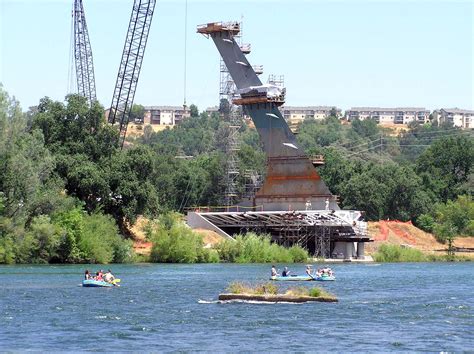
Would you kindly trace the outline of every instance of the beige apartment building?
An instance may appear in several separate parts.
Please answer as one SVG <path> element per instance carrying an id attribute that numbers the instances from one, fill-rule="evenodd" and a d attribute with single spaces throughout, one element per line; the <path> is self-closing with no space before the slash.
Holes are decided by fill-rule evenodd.
<path id="1" fill-rule="evenodd" d="M 433 111 L 433 118 L 440 123 L 452 123 L 454 127 L 458 127 L 468 129 L 474 128 L 474 110 L 467 110 L 456 108 L 452 108 L 448 109 L 442 108 L 442 109 Z"/>
<path id="2" fill-rule="evenodd" d="M 145 109 L 144 120 L 144 124 L 158 125 L 165 126 L 173 126 L 178 124 L 185 118 L 190 117 L 190 112 L 189 108 L 184 109 L 182 106 L 146 106 Z"/>
<path id="3" fill-rule="evenodd" d="M 410 122 L 417 121 L 420 123 L 427 123 L 429 120 L 430 111 L 419 107 L 403 107 L 393 108 L 371 107 L 354 107 L 345 112 L 346 118 L 350 121 L 357 118 L 361 120 L 369 118 L 369 119 L 373 119 L 378 123 L 382 125 L 387 124 L 409 124 Z"/>
<path id="4" fill-rule="evenodd" d="M 333 109 L 336 111 L 336 116 L 339 117 L 341 116 L 341 109 L 333 106 L 300 106 L 302 107 L 294 106 L 281 106 L 280 110 L 286 121 L 293 123 L 301 122 L 307 118 L 318 120 L 324 119 L 328 117 Z"/>

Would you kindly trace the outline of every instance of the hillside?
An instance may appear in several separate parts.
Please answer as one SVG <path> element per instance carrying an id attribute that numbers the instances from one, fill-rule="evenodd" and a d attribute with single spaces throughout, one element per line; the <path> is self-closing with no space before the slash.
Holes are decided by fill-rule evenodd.
<path id="1" fill-rule="evenodd" d="M 428 253 L 434 253 L 441 254 L 446 252 L 447 245 L 438 242 L 432 234 L 424 232 L 415 226 L 410 222 L 390 221 L 379 221 L 377 222 L 369 222 L 369 235 L 374 241 L 366 245 L 367 254 L 371 254 L 375 252 L 381 244 L 386 243 L 396 245 L 403 245 L 407 247 L 412 247 Z M 472 258 L 474 259 L 474 237 L 459 237 L 454 241 L 454 246 L 458 248 L 456 254 Z"/>

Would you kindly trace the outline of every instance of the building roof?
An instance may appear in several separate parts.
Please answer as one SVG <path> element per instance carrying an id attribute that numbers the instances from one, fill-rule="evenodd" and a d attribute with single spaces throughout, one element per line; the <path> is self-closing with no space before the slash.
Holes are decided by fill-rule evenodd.
<path id="1" fill-rule="evenodd" d="M 341 109 L 334 106 L 282 106 L 281 109 L 282 110 L 326 110 L 330 111 L 331 109 L 335 109 L 339 111 L 341 110 Z"/>
<path id="2" fill-rule="evenodd" d="M 418 111 L 416 112 L 421 111 L 429 112 L 430 111 L 425 109 L 427 108 L 421 107 L 395 107 L 389 108 L 385 107 L 352 107 L 352 108 L 347 111 L 351 111 L 361 112 L 368 111 Z"/>
<path id="3" fill-rule="evenodd" d="M 442 108 L 441 111 L 444 111 L 448 113 L 457 114 L 474 114 L 474 110 L 470 110 L 460 109 L 456 107 L 457 108 Z"/>
<path id="4" fill-rule="evenodd" d="M 178 111 L 182 111 L 184 110 L 183 106 L 147 106 L 143 107 L 148 111 L 153 110 L 167 110 Z M 190 108 L 185 109 L 188 111 L 189 109 Z"/>

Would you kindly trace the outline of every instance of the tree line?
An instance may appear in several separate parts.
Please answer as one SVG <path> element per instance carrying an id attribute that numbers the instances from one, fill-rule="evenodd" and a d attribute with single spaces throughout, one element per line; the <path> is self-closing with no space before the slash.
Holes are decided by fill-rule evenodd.
<path id="1" fill-rule="evenodd" d="M 191 116 L 175 128 L 156 132 L 145 126 L 143 136 L 130 140 L 126 149 L 120 150 L 117 145 L 117 130 L 105 122 L 103 106 L 96 102 L 90 107 L 82 96 L 68 95 L 63 103 L 44 98 L 26 112 L 22 111 L 19 103 L 0 86 L 0 263 L 29 262 L 95 262 L 128 261 L 134 259 L 127 231 L 140 214 L 154 219 L 169 212 L 184 212 L 189 206 L 220 206 L 225 188 L 224 177 L 226 164 L 225 143 L 230 132 L 230 122 L 216 114 L 199 113 L 197 106 L 191 106 Z M 459 202 L 472 208 L 474 147 L 471 133 L 446 126 L 413 124 L 408 131 L 395 135 L 370 120 L 358 121 L 346 125 L 334 116 L 321 121 L 305 120 L 299 127 L 298 141 L 308 154 L 323 153 L 326 164 L 318 169 L 332 193 L 338 195 L 341 207 L 364 210 L 369 221 L 385 218 L 413 221 L 426 229 L 441 230 L 435 223 L 447 219 L 445 229 L 455 233 L 473 234 L 472 214 L 465 215 L 466 223 L 453 222 L 449 212 L 444 219 L 438 217 L 443 210 Z M 240 173 L 237 186 L 242 193 L 246 187 L 245 171 L 251 170 L 264 176 L 266 159 L 255 131 L 242 121 L 237 137 L 240 149 L 237 153 Z M 138 120 L 143 110 L 138 106 L 134 111 Z"/>

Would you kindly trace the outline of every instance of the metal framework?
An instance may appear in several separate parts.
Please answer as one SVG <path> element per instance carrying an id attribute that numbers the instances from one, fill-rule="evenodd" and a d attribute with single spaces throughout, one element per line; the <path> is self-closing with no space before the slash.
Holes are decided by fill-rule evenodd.
<path id="1" fill-rule="evenodd" d="M 94 71 L 92 52 L 88 32 L 82 0 L 74 0 L 73 19 L 74 17 L 74 53 L 78 94 L 86 97 L 90 105 L 96 100 L 96 89 Z"/>
<path id="2" fill-rule="evenodd" d="M 286 246 L 299 245 L 307 249 L 313 254 L 318 257 L 330 258 L 334 243 L 339 241 L 350 242 L 365 242 L 370 240 L 367 233 L 366 222 L 356 227 L 347 219 L 349 213 L 359 213 L 354 211 L 309 210 L 307 211 L 279 211 L 257 212 L 197 212 L 200 216 L 230 235 L 250 231 L 270 234 L 273 241 Z"/>
<path id="3" fill-rule="evenodd" d="M 135 0 L 130 20 L 118 74 L 108 118 L 109 123 L 114 124 L 119 123 L 119 145 L 123 147 L 132 106 L 138 81 L 147 41 L 156 2 L 156 0 Z"/>

